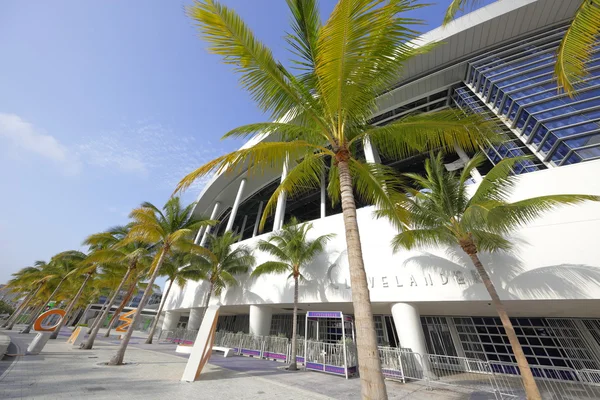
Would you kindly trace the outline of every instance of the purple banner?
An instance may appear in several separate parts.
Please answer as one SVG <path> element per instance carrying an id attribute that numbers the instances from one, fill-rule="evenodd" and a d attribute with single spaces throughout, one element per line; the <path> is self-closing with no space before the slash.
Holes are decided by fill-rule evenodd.
<path id="1" fill-rule="evenodd" d="M 311 318 L 341 318 L 343 313 L 339 312 L 325 312 L 313 311 L 309 311 L 308 313 L 308 317 Z"/>

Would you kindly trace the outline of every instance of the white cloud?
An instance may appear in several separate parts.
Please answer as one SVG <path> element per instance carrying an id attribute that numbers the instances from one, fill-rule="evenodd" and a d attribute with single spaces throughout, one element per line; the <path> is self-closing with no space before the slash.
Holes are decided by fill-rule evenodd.
<path id="1" fill-rule="evenodd" d="M 80 168 L 80 164 L 76 157 L 71 156 L 66 146 L 62 144 L 54 137 L 45 133 L 15 114 L 0 113 L 0 137 L 9 141 L 18 152 L 29 152 L 50 160 L 62 166 L 67 173 L 73 174 L 78 172 Z"/>

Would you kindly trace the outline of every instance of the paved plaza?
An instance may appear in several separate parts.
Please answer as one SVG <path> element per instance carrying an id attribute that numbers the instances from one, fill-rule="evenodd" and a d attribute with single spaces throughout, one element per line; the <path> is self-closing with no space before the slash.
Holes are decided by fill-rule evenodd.
<path id="1" fill-rule="evenodd" d="M 21 356 L 35 334 L 21 335 L 16 331 L 4 332 L 11 336 L 12 343 L 7 354 L 18 354 L 13 357 L 5 357 L 0 363 L 0 399 L 67 399 L 177 399 L 181 398 L 216 399 L 360 399 L 360 379 L 346 380 L 340 377 L 310 371 L 288 372 L 282 369 L 283 363 L 242 357 L 225 358 L 219 354 L 214 355 L 204 369 L 199 381 L 190 383 L 180 381 L 188 356 L 175 353 L 175 344 L 162 344 L 144 345 L 144 337 L 133 338 L 126 355 L 128 365 L 116 367 L 103 365 L 114 353 L 119 341 L 114 337 L 109 340 L 98 340 L 93 350 L 79 350 L 65 343 L 69 331 L 62 332 L 58 340 L 50 341 L 39 356 Z M 389 397 L 395 399 L 467 399 L 476 397 L 441 389 L 427 391 L 423 386 L 416 384 L 404 384 L 388 381 Z"/>

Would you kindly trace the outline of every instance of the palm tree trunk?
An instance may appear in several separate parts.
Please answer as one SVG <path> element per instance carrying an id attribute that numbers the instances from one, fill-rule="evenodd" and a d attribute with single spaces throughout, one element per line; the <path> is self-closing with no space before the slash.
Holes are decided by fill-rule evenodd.
<path id="1" fill-rule="evenodd" d="M 79 308 L 75 309 L 75 312 L 71 313 L 71 315 L 67 324 L 64 324 L 69 327 L 70 327 L 74 326 L 77 321 L 79 314 L 81 313 L 82 307 L 77 307 Z"/>
<path id="2" fill-rule="evenodd" d="M 148 283 L 145 291 L 130 325 L 124 337 L 116 354 L 112 357 L 108 363 L 108 365 L 122 365 L 125 353 L 135 327 L 139 320 L 140 315 L 150 296 L 153 290 L 153 284 L 158 275 L 168 248 L 163 247 L 154 271 Z"/>
<path id="3" fill-rule="evenodd" d="M 478 257 L 474 243 L 471 242 L 465 245 L 460 244 L 464 251 L 468 254 L 476 268 L 490 296 L 503 325 L 511 346 L 520 371 L 526 394 L 527 400 L 541 400 L 542 398 L 525 355 L 509 317 L 506 312 L 503 304 L 487 272 Z"/>
<path id="4" fill-rule="evenodd" d="M 116 292 L 110 292 L 108 296 L 106 297 L 105 301 L 106 302 L 102 304 L 101 309 L 98 316 L 94 318 L 94 322 L 88 328 L 87 332 L 88 336 L 92 332 L 99 322 L 100 320 L 99 316 L 102 315 L 107 308 L 108 303 L 109 303 L 111 298 L 115 295 Z"/>
<path id="5" fill-rule="evenodd" d="M 24 308 L 33 294 L 33 291 L 30 291 L 25 297 L 23 301 L 5 322 L 1 327 L 6 328 L 9 324 L 13 322 L 13 320 L 17 318 Z"/>
<path id="6" fill-rule="evenodd" d="M 341 194 L 341 200 L 346 238 L 355 323 L 359 373 L 361 381 L 362 399 L 376 399 L 380 400 L 387 399 L 387 392 L 381 369 L 376 333 L 366 274 L 364 264 L 356 212 L 356 206 L 354 198 L 351 175 L 348 163 L 342 153 L 338 163 Z"/>
<path id="7" fill-rule="evenodd" d="M 96 337 L 101 327 L 103 322 L 114 303 L 123 286 L 130 276 L 132 271 L 132 267 L 129 267 L 126 272 L 120 283 L 110 300 L 101 314 L 97 319 L 91 332 L 85 344 L 80 347 L 83 349 L 92 349 Z"/>
<path id="8" fill-rule="evenodd" d="M 214 285 L 215 284 L 211 281 L 209 286 L 209 290 L 205 299 L 202 310 L 202 313 L 200 317 L 200 326 L 202 325 L 203 319 L 205 315 L 210 302 L 210 300 L 212 293 Z"/>
<path id="9" fill-rule="evenodd" d="M 72 309 L 79 299 L 87 283 L 94 273 L 91 272 L 86 274 L 86 278 L 84 280 L 77 293 L 73 299 L 68 305 L 64 316 L 59 323 L 55 330 L 51 333 L 50 339 L 56 339 L 58 336 L 62 327 L 64 326 L 70 313 Z"/>
<path id="10" fill-rule="evenodd" d="M 298 293 L 298 276 L 294 275 L 294 297 L 293 316 L 292 327 L 291 350 L 291 361 L 289 365 L 288 370 L 297 371 L 297 363 L 296 359 L 297 355 L 297 338 L 296 340 L 297 332 L 297 315 Z"/>
<path id="11" fill-rule="evenodd" d="M 164 295 L 164 300 L 160 302 L 162 303 L 160 305 L 155 319 L 150 330 L 149 335 L 145 343 L 148 344 L 152 344 L 154 334 L 162 312 L 165 303 L 172 286 L 173 282 L 173 280 L 171 280 L 167 289 Z"/>
<path id="12" fill-rule="evenodd" d="M 24 311 L 30 302 L 37 294 L 39 292 L 43 285 L 43 283 L 40 283 L 36 289 L 30 297 L 26 299 L 18 313 L 16 311 L 15 314 L 14 319 L 10 322 L 6 328 L 6 330 L 12 330 L 21 313 Z"/>
<path id="13" fill-rule="evenodd" d="M 127 304 L 131 298 L 135 289 L 137 286 L 137 278 L 130 286 L 125 296 L 109 322 L 106 333 L 105 332 L 104 337 L 109 337 L 112 328 L 118 317 L 123 309 Z"/>
<path id="14" fill-rule="evenodd" d="M 45 306 L 48 303 L 42 303 L 32 314 L 27 326 L 19 333 L 25 334 L 29 334 L 36 320 L 43 310 Z"/>

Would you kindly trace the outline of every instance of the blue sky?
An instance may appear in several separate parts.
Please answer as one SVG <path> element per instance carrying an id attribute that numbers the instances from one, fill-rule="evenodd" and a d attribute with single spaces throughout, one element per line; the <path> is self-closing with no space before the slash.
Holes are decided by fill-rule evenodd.
<path id="1" fill-rule="evenodd" d="M 38 260 L 48 260 L 53 254 L 70 249 L 78 249 L 86 235 L 126 222 L 129 211 L 145 200 L 160 206 L 167 200 L 179 179 L 193 168 L 242 144 L 236 140 L 219 141 L 222 134 L 236 126 L 266 119 L 238 84 L 236 76 L 215 56 L 208 53 L 182 8 L 192 1 L 156 0 L 111 0 L 99 2 L 72 0 L 8 0 L 0 3 L 0 207 L 0 283 L 5 282 L 13 272 Z M 288 26 L 289 17 L 284 0 L 224 0 L 226 4 L 236 9 L 264 42 L 271 47 L 278 58 L 286 59 L 285 43 L 282 38 Z M 412 13 L 413 17 L 426 19 L 425 31 L 439 25 L 449 0 Z M 321 0 L 324 19 L 332 11 L 335 1 Z M 201 183 L 183 196 L 186 201 L 193 201 L 201 187 Z"/>

